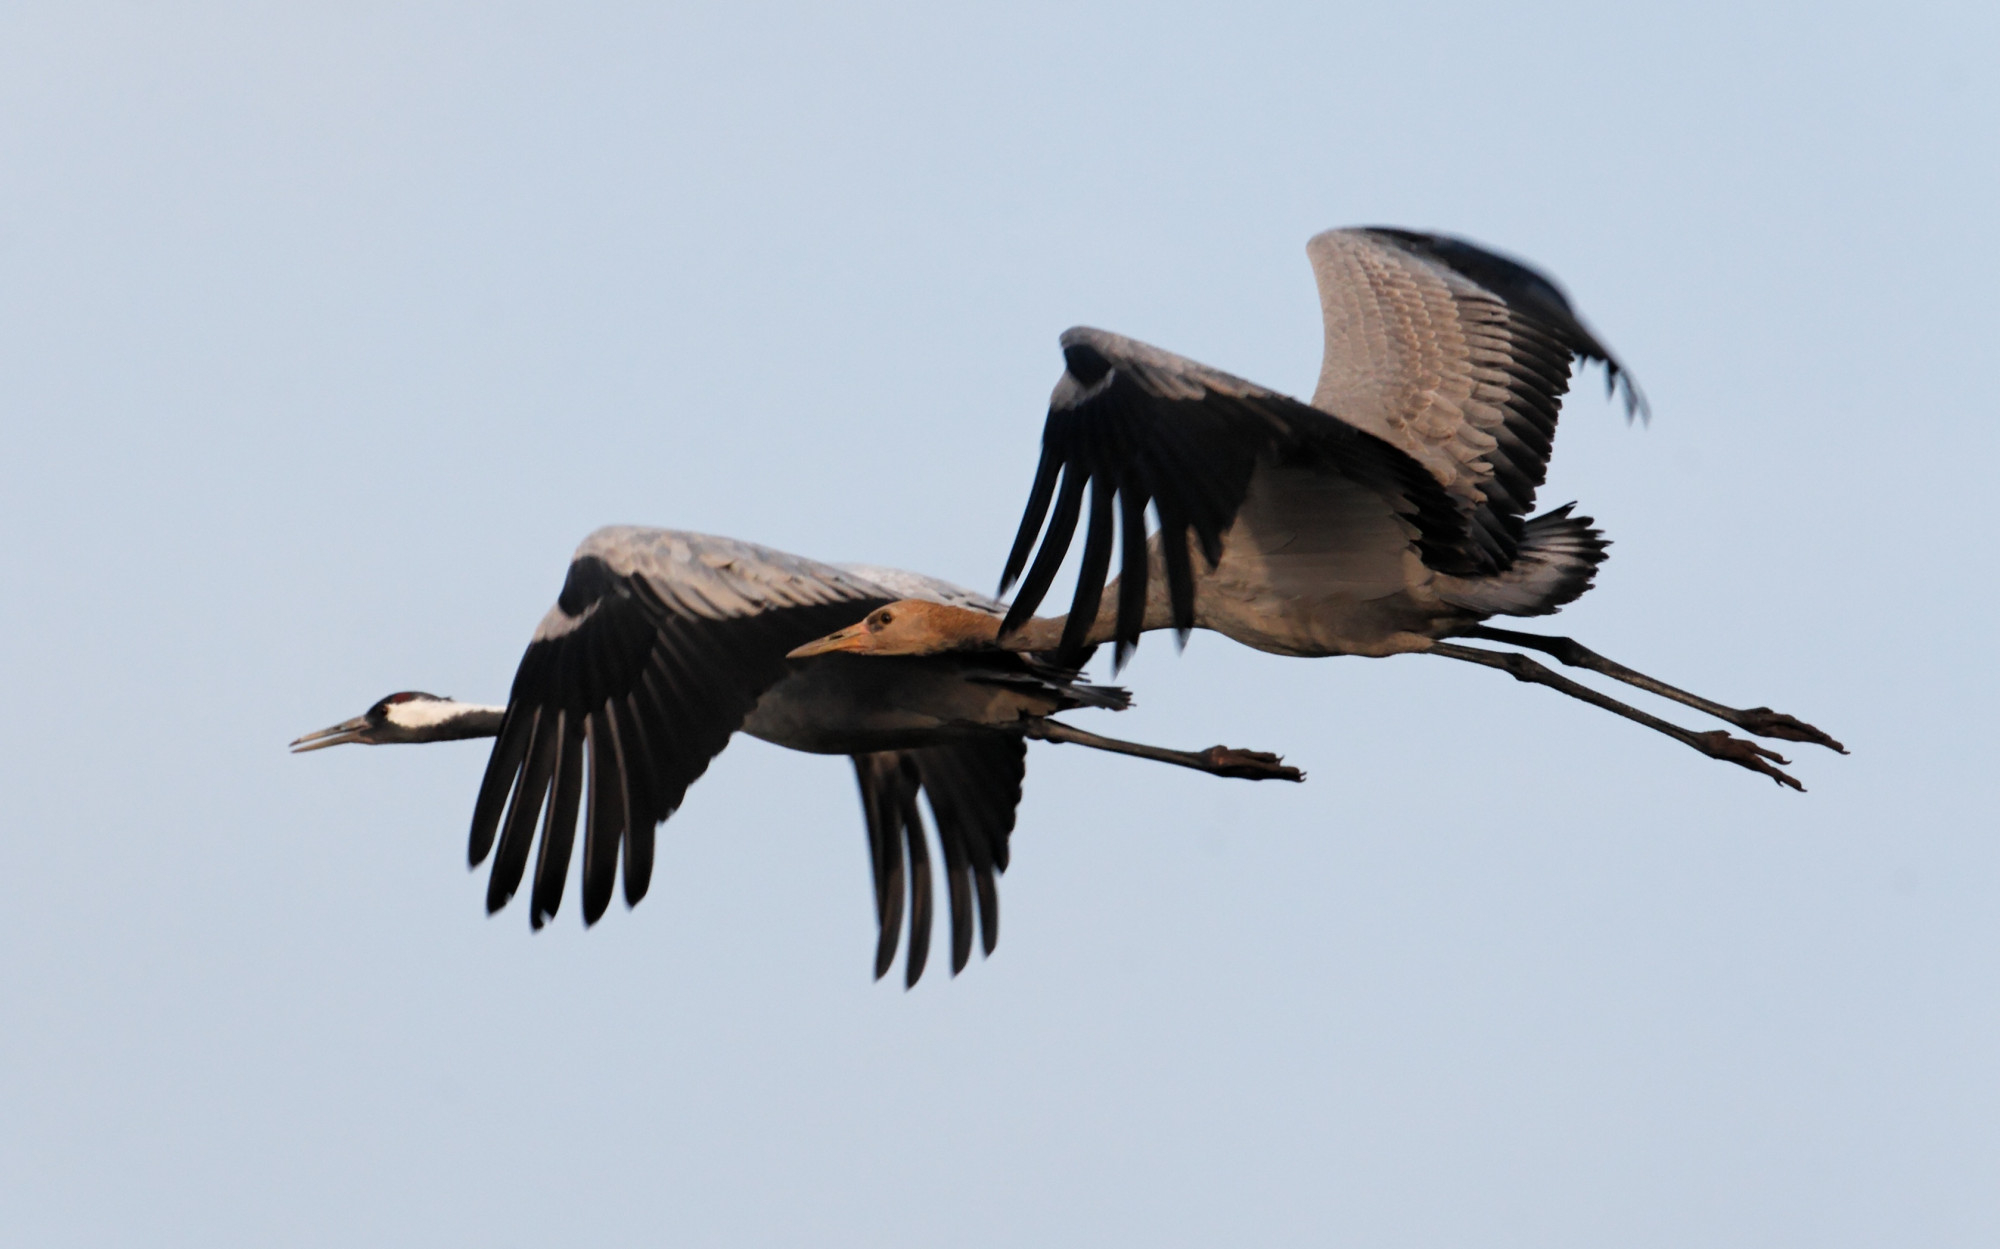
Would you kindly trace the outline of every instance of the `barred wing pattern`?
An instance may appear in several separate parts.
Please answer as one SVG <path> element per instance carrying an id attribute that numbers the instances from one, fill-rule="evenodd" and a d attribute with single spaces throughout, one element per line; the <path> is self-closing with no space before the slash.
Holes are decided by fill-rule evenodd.
<path id="1" fill-rule="evenodd" d="M 1022 578 L 1002 631 L 1011 631 L 1027 620 L 1046 595 L 1074 536 L 1089 488 L 1088 524 L 1077 584 L 1061 645 L 1061 662 L 1072 664 L 1098 611 L 1110 568 L 1114 528 L 1122 534 L 1115 642 L 1119 664 L 1138 640 L 1147 592 L 1146 511 L 1157 512 L 1174 625 L 1184 635 L 1195 623 L 1189 534 L 1213 568 L 1260 460 L 1302 466 L 1346 476 L 1398 501 L 1398 511 L 1414 524 L 1426 563 L 1446 571 L 1467 570 L 1464 510 L 1417 461 L 1380 438 L 1312 406 L 1178 355 L 1105 331 L 1078 326 L 1061 335 L 1066 369 L 1051 398 L 1038 473 L 1002 579 L 1002 589 Z"/>
<path id="2" fill-rule="evenodd" d="M 522 882 L 538 819 L 542 825 L 530 919 L 535 928 L 554 915 L 563 897 L 580 805 L 585 813 L 582 877 L 584 919 L 593 924 L 608 908 L 622 857 L 625 898 L 635 905 L 647 892 L 653 863 L 655 826 L 678 808 L 687 789 L 742 724 L 762 693 L 785 676 L 788 650 L 856 620 L 894 597 L 882 588 L 833 567 L 730 538 L 618 526 L 594 532 L 577 550 L 556 605 L 544 618 L 521 661 L 475 807 L 467 852 L 473 866 L 494 853 L 487 897 L 489 913 L 505 905 Z"/>
<path id="3" fill-rule="evenodd" d="M 1559 410 L 1575 358 L 1604 365 L 1608 390 L 1622 383 L 1628 415 L 1647 410 L 1643 395 L 1616 358 L 1582 321 L 1554 281 L 1528 266 L 1455 238 L 1380 227 L 1326 231 L 1306 246 L 1321 296 L 1326 349 L 1313 405 L 1386 440 L 1417 459 L 1470 510 L 1477 572 L 1490 573 L 1507 569 L 1519 550 L 1524 520 L 1545 477 Z"/>

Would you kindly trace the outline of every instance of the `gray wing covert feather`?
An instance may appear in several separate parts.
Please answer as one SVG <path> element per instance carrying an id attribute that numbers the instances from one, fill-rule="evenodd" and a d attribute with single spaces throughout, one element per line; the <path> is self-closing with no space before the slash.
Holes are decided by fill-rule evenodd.
<path id="1" fill-rule="evenodd" d="M 1518 550 L 1524 518 L 1544 480 L 1562 398 L 1568 388 L 1573 357 L 1604 364 L 1608 386 L 1623 380 L 1628 413 L 1645 409 L 1644 398 L 1622 366 L 1577 316 L 1559 286 L 1531 267 L 1454 238 L 1385 228 L 1328 230 L 1309 241 L 1307 249 L 1321 297 L 1325 349 L 1313 405 L 1374 434 L 1413 456 L 1470 510 L 1474 535 L 1491 572 L 1509 567 Z"/>

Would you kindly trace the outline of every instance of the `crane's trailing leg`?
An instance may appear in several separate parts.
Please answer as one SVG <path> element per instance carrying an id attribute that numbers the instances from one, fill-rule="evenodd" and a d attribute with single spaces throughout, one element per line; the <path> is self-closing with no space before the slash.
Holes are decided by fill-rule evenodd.
<path id="1" fill-rule="evenodd" d="M 1844 754 L 1848 753 L 1842 744 L 1815 727 L 1789 715 L 1764 707 L 1737 710 L 1682 690 L 1607 659 L 1570 638 L 1546 636 L 1480 626 L 1467 631 L 1466 636 L 1542 651 L 1567 665 L 1593 671 L 1704 712 L 1758 736 L 1820 745 Z"/>
<path id="2" fill-rule="evenodd" d="M 1110 738 L 1087 732 L 1047 718 L 1029 718 L 1022 722 L 1022 735 L 1032 740 L 1078 744 L 1092 748 L 1181 766 L 1220 776 L 1254 780 L 1275 779 L 1302 782 L 1306 776 L 1301 770 L 1283 764 L 1281 756 L 1263 752 L 1216 746 L 1204 751 L 1180 751 Z"/>
<path id="3" fill-rule="evenodd" d="M 1499 652 L 1439 642 L 1425 652 L 1503 670 L 1520 681 L 1544 685 L 1658 731 L 1712 758 L 1727 761 L 1771 777 L 1778 783 L 1804 792 L 1804 785 L 1772 764 L 1789 765 L 1787 759 L 1754 743 L 1734 737 L 1723 731 L 1695 732 L 1667 722 L 1557 674 L 1527 656 L 1511 652 Z"/>

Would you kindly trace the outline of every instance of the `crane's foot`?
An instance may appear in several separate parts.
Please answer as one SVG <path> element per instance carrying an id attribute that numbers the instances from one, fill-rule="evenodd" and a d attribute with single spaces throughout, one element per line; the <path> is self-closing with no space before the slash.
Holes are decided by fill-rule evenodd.
<path id="1" fill-rule="evenodd" d="M 1771 751 L 1744 739 L 1734 737 L 1722 730 L 1691 734 L 1689 743 L 1709 757 L 1733 763 L 1768 776 L 1778 783 L 1804 793 L 1805 788 L 1800 782 L 1771 764 L 1789 765 L 1789 760 Z"/>
<path id="2" fill-rule="evenodd" d="M 1218 745 L 1200 753 L 1205 770 L 1217 775 L 1252 780 L 1285 780 L 1302 783 L 1306 775 L 1297 768 L 1284 765 L 1281 756 L 1272 753 L 1226 747 Z"/>
<path id="3" fill-rule="evenodd" d="M 1820 745 L 1843 754 L 1849 753 L 1841 743 L 1815 727 L 1787 714 L 1776 712 L 1766 706 L 1744 710 L 1738 713 L 1737 725 L 1746 731 L 1762 737 Z"/>
<path id="4" fill-rule="evenodd" d="M 1765 707 L 1739 710 L 1690 693 L 1610 660 L 1569 638 L 1538 635 L 1480 626 L 1470 630 L 1467 635 L 1541 651 L 1569 665 L 1596 672 L 1702 711 L 1756 736 L 1815 744 L 1846 754 L 1844 746 L 1819 729 L 1796 718 Z M 1537 676 L 1523 676 L 1511 666 L 1505 667 L 1519 678 L 1553 685 Z"/>

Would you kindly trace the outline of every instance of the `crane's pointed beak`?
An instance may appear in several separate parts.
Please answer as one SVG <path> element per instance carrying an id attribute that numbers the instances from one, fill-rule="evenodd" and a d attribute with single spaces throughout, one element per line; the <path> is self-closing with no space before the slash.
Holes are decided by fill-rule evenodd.
<path id="1" fill-rule="evenodd" d="M 289 748 L 292 753 L 303 753 L 352 742 L 367 742 L 363 735 L 370 725 L 366 715 L 356 717 L 324 729 L 304 735 L 290 743 Z"/>
<path id="2" fill-rule="evenodd" d="M 865 626 L 858 625 L 833 632 L 820 639 L 807 643 L 788 652 L 787 659 L 802 659 L 837 652 L 855 652 L 867 649 L 870 636 Z"/>

